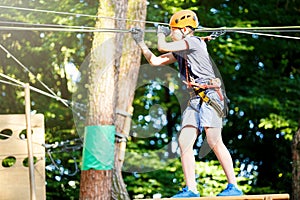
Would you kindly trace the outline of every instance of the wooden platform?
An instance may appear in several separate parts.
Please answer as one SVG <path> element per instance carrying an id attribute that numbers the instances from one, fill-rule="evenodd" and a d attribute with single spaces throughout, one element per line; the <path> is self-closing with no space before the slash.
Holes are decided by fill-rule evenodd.
<path id="1" fill-rule="evenodd" d="M 221 197 L 205 197 L 187 198 L 178 198 L 181 200 L 289 200 L 289 194 L 264 194 L 260 195 L 247 195 L 239 196 L 233 197 L 235 196 Z M 174 200 L 174 198 L 162 198 L 159 200 Z M 153 200 L 151 199 L 143 199 L 146 200 Z M 157 199 L 152 199 L 155 200 Z"/>

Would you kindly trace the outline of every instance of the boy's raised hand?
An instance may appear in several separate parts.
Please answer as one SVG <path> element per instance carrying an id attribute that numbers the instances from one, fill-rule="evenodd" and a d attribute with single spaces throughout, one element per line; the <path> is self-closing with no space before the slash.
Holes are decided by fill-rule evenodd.
<path id="1" fill-rule="evenodd" d="M 157 34 L 162 33 L 167 37 L 169 34 L 170 36 L 171 30 L 169 29 L 170 28 L 165 26 L 159 25 L 157 27 Z"/>
<path id="2" fill-rule="evenodd" d="M 138 44 L 143 41 L 143 33 L 142 29 L 141 29 L 137 27 L 133 27 L 135 28 L 131 28 L 130 30 L 132 37 L 135 41 L 137 44 Z"/>

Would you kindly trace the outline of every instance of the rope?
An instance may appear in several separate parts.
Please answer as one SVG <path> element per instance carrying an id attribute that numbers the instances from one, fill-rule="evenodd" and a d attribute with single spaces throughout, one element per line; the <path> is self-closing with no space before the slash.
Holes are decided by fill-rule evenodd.
<path id="1" fill-rule="evenodd" d="M 123 33 L 127 33 L 131 32 L 131 30 L 121 29 L 113 29 L 105 28 L 88 30 L 83 28 L 78 29 L 74 28 L 56 28 L 36 27 L 18 27 L 4 26 L 0 26 L 0 30 L 7 30 L 28 31 L 44 31 L 65 32 L 80 32 L 87 33 L 102 32 Z M 206 28 L 208 29 L 204 29 L 196 30 L 196 32 L 209 32 L 213 31 L 216 32 L 220 31 L 225 32 L 232 32 L 244 34 L 253 34 L 272 37 L 286 38 L 289 39 L 300 39 L 300 37 L 287 36 L 283 35 L 275 34 L 266 34 L 258 32 L 251 32 L 247 30 L 252 30 L 254 31 L 258 29 L 256 28 L 237 28 L 239 29 L 232 28 L 228 29 L 220 28 Z M 276 27 L 279 28 L 283 28 L 281 29 L 270 29 L 272 28 L 270 27 L 259 27 L 261 28 L 271 28 L 267 31 L 270 32 L 290 32 L 290 30 L 282 30 L 286 27 Z M 150 29 L 146 30 L 144 31 L 146 32 L 156 32 L 156 30 Z M 295 31 L 295 29 L 291 31 L 294 32 L 300 32 L 300 29 Z M 244 31 L 241 30 L 246 30 Z"/>
<path id="2" fill-rule="evenodd" d="M 169 25 L 168 23 L 164 23 L 151 21 L 139 20 L 126 19 L 114 17 L 101 16 L 93 15 L 78 13 L 65 12 L 49 10 L 39 9 L 28 8 L 22 7 L 10 6 L 0 5 L 0 8 L 7 9 L 13 9 L 26 11 L 39 12 L 56 14 L 65 15 L 69 15 L 79 17 L 83 17 L 100 18 L 118 20 L 123 21 L 127 21 L 138 22 L 157 25 L 158 24 L 165 25 Z M 210 28 L 204 27 L 200 27 L 195 31 L 200 32 L 205 32 L 222 31 L 231 32 L 248 30 L 249 31 L 259 30 L 260 32 L 263 31 L 271 31 L 269 30 L 276 32 L 280 31 L 283 29 L 292 29 L 292 28 L 296 29 L 300 29 L 300 26 L 282 26 L 280 27 L 232 27 Z M 300 31 L 298 30 L 293 30 L 298 32 Z"/>
<path id="3" fill-rule="evenodd" d="M 109 29 L 105 28 L 97 29 L 91 27 L 73 26 L 62 25 L 46 24 L 36 24 L 12 22 L 12 24 L 19 24 L 37 26 L 42 26 L 40 27 L 30 27 L 4 26 L 0 26 L 0 30 L 13 30 L 36 31 L 42 31 L 77 32 L 86 32 L 90 33 L 95 32 L 113 32 L 117 33 L 121 32 L 126 33 L 130 32 L 130 30 L 118 29 Z M 282 26 L 280 27 L 228 27 L 214 28 L 200 27 L 194 31 L 199 32 L 216 32 L 220 31 L 225 32 L 233 32 L 247 34 L 254 34 L 259 35 L 276 37 L 292 39 L 299 39 L 299 37 L 293 37 L 289 36 L 277 35 L 258 33 L 255 31 L 264 32 L 300 32 L 300 26 Z M 126 19 L 113 17 L 101 16 L 93 15 L 78 13 L 65 12 L 49 10 L 37 9 L 20 7 L 0 5 L 0 8 L 7 9 L 13 9 L 25 11 L 37 12 L 57 14 L 64 15 L 69 15 L 79 17 L 83 17 L 100 18 L 117 20 L 138 22 L 152 24 L 156 25 L 160 24 L 164 25 L 168 25 L 167 23 L 163 23 L 151 21 L 137 20 Z M 145 32 L 156 32 L 156 30 L 145 30 Z M 4 23 L 10 23 L 8 22 L 1 22 Z"/>
<path id="4" fill-rule="evenodd" d="M 45 96 L 58 100 L 62 102 L 66 105 L 67 100 L 61 98 L 56 95 L 53 95 L 41 90 L 36 88 L 32 86 L 29 86 L 30 90 L 34 91 Z M 11 85 L 19 87 L 24 87 L 25 83 L 17 80 L 13 78 L 2 73 L 0 73 L 0 76 L 16 83 L 16 84 L 9 82 L 1 80 L 0 81 L 0 82 Z"/>
<path id="5" fill-rule="evenodd" d="M 48 13 L 64 15 L 70 15 L 78 17 L 88 17 L 97 18 L 97 16 L 95 15 L 84 14 L 76 13 L 64 12 L 48 10 L 38 9 L 29 8 L 21 7 L 10 6 L 0 5 L 0 8 L 7 9 L 11 9 L 27 11 L 39 12 Z"/>
<path id="6" fill-rule="evenodd" d="M 244 31 L 248 31 L 271 32 L 285 32 L 289 31 L 296 32 L 300 32 L 300 26 L 279 26 L 275 27 L 221 27 L 217 28 L 199 27 L 200 28 L 196 29 L 196 32 L 209 32 L 220 31 L 231 32 Z M 289 29 L 293 29 L 294 30 L 289 30 Z"/>
<path id="7" fill-rule="evenodd" d="M 5 84 L 14 86 L 19 87 L 20 87 L 20 85 L 9 82 L 8 81 L 0 80 L 0 83 L 4 83 Z"/>
<path id="8" fill-rule="evenodd" d="M 27 72 L 31 75 L 45 88 L 54 96 L 59 100 L 61 100 L 60 97 L 55 94 L 48 86 L 38 79 L 36 75 L 35 75 L 24 65 L 14 56 L 3 46 L 0 43 L 0 48 L 10 56 Z M 66 106 L 69 107 L 64 101 L 60 101 Z M 23 84 L 25 83 L 20 82 L 20 83 L 17 83 L 19 84 L 21 83 Z"/>
<path id="9" fill-rule="evenodd" d="M 298 39 L 299 41 L 300 37 L 286 36 L 282 35 L 268 34 L 261 33 L 255 32 L 239 31 L 235 31 L 238 33 L 248 34 L 257 35 L 267 36 L 274 37 L 284 38 L 291 39 Z"/>
<path id="10" fill-rule="evenodd" d="M 30 26 L 43 27 L 50 27 L 67 28 L 71 28 L 88 29 L 95 29 L 95 27 L 79 26 L 74 26 L 59 24 L 37 24 L 25 22 L 20 22 L 4 21 L 0 21 L 0 24 L 18 25 Z"/>
<path id="11" fill-rule="evenodd" d="M 99 18 L 116 20 L 123 21 L 127 21 L 143 23 L 152 24 L 158 24 L 169 25 L 166 23 L 160 23 L 151 21 L 137 20 L 128 19 L 113 17 L 101 16 L 85 14 L 77 13 L 64 12 L 49 10 L 38 9 L 26 8 L 22 7 L 8 6 L 0 5 L 0 8 L 9 9 L 13 9 L 27 11 L 40 12 L 45 13 L 49 13 L 63 15 L 67 15 L 79 17 L 84 17 Z"/>
<path id="12" fill-rule="evenodd" d="M 0 30 L 6 31 L 7 30 L 27 31 L 43 31 L 62 32 L 82 32 L 86 33 L 103 32 L 115 32 L 119 33 L 121 32 L 128 33 L 131 31 L 129 30 L 123 29 L 119 29 L 101 28 L 99 30 L 99 28 L 91 30 L 89 30 L 82 28 L 56 28 L 38 27 L 25 27 L 7 26 L 0 26 Z"/>
<path id="13" fill-rule="evenodd" d="M 5 30 L 13 30 L 46 31 L 60 31 L 81 32 L 130 32 L 130 30 L 125 29 L 97 28 L 93 27 L 77 26 L 73 26 L 57 24 L 38 24 L 22 22 L 21 22 L 0 21 L 0 24 L 20 25 L 27 25 L 28 27 L 20 26 L 0 26 L 0 29 Z M 202 27 L 195 30 L 195 32 L 221 32 L 219 31 L 228 32 L 248 31 L 257 32 L 300 32 L 300 26 L 279 26 L 277 27 L 228 27 L 212 28 Z M 156 32 L 156 29 L 148 29 L 144 31 L 147 32 Z M 160 24 L 157 22 L 152 22 L 158 24 Z M 29 27 L 30 24 L 30 26 L 36 26 L 34 27 Z M 89 30 L 84 30 L 87 29 Z"/>

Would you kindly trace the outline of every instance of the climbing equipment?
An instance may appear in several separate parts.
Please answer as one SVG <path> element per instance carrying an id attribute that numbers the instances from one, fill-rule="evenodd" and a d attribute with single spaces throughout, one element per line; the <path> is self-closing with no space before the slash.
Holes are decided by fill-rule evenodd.
<path id="1" fill-rule="evenodd" d="M 221 88 L 221 79 L 217 78 L 212 79 L 210 80 L 205 84 L 200 84 L 195 82 L 193 78 L 189 75 L 189 71 L 188 66 L 186 55 L 184 55 L 185 65 L 185 69 L 186 81 L 184 81 L 188 88 L 193 88 L 195 94 L 199 96 L 201 96 L 200 97 L 202 101 L 200 104 L 201 106 L 202 102 L 204 102 L 212 106 L 216 111 L 220 117 L 225 117 L 227 114 L 227 107 L 226 109 L 222 109 L 220 105 L 216 102 L 208 97 L 206 94 L 207 89 L 212 89 L 216 91 L 221 101 L 224 101 L 224 107 L 225 105 L 226 107 L 225 103 L 227 103 L 227 99 L 223 96 Z M 226 101 L 224 100 L 225 98 L 226 100 Z"/>
<path id="2" fill-rule="evenodd" d="M 200 96 L 202 102 L 200 104 L 201 106 L 203 101 L 204 102 L 205 102 L 213 107 L 216 111 L 220 117 L 224 117 L 227 115 L 228 109 L 228 105 L 227 107 L 228 100 L 225 93 L 223 94 L 221 88 L 222 83 L 220 78 L 215 78 L 210 80 L 205 84 L 200 84 L 195 82 L 193 77 L 190 76 L 188 67 L 187 58 L 186 53 L 184 56 L 186 81 L 183 82 L 187 85 L 187 88 L 193 88 L 194 92 L 196 95 Z M 222 109 L 220 105 L 216 102 L 208 97 L 206 94 L 207 89 L 212 89 L 216 91 L 221 101 L 225 102 L 224 103 L 224 109 Z M 219 36 L 224 34 L 226 32 L 215 32 L 211 35 L 209 40 L 213 39 Z M 197 37 L 200 41 L 204 39 L 203 38 L 199 38 Z M 195 95 L 191 95 L 191 99 L 193 96 Z M 193 108 L 193 109 L 197 110 L 194 108 Z"/>
<path id="3" fill-rule="evenodd" d="M 224 99 L 224 97 L 221 91 L 221 80 L 218 78 L 214 78 L 216 79 L 212 79 L 206 84 L 200 84 L 193 82 L 188 82 L 184 81 L 184 83 L 188 85 L 188 87 L 192 87 L 194 92 L 190 93 L 191 99 L 196 96 L 199 96 L 201 99 L 200 105 L 204 102 L 213 107 L 221 118 L 226 116 L 226 114 L 221 107 L 217 102 L 211 99 L 206 95 L 208 89 L 211 89 L 216 91 L 221 101 L 225 100 Z M 194 110 L 198 111 L 198 110 L 192 107 L 191 104 L 190 105 Z"/>
<path id="4" fill-rule="evenodd" d="M 169 26 L 175 28 L 183 28 L 189 26 L 195 29 L 196 28 L 198 27 L 198 20 L 197 16 L 193 11 L 189 10 L 182 10 L 180 11 L 175 13 L 170 19 Z"/>
<path id="5" fill-rule="evenodd" d="M 216 32 L 212 32 L 212 34 L 210 36 L 212 40 L 214 40 L 218 37 L 225 34 L 227 32 L 225 31 L 214 31 Z"/>
<path id="6" fill-rule="evenodd" d="M 225 117 L 225 114 L 222 109 L 220 105 L 215 101 L 209 98 L 206 94 L 206 89 L 203 89 L 198 87 L 194 87 L 194 92 L 198 95 L 200 96 L 201 100 L 214 108 L 220 117 Z M 219 93 L 217 94 L 221 95 Z M 218 90 L 220 89 L 219 87 Z M 222 97 L 223 100 L 223 95 Z M 219 97 L 221 98 L 220 96 Z"/>
<path id="7" fill-rule="evenodd" d="M 205 41 L 206 42 L 212 40 L 214 40 L 218 37 L 225 34 L 227 32 L 225 31 L 214 31 L 216 32 L 211 32 L 213 33 L 208 36 L 202 37 L 200 37 L 200 39 Z"/>

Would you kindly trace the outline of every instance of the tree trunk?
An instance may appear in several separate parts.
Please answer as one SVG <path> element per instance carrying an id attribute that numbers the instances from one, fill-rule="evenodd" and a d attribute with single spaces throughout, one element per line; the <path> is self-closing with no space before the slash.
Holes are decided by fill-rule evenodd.
<path id="1" fill-rule="evenodd" d="M 97 126 L 114 125 L 115 117 L 116 99 L 115 86 L 117 82 L 117 70 L 115 63 L 115 33 L 99 32 L 95 32 L 92 47 L 90 65 L 89 65 L 88 104 L 88 110 L 86 118 L 86 126 Z M 82 170 L 81 174 L 80 191 L 80 199 L 89 200 L 103 199 L 107 200 L 111 199 L 112 183 L 112 169 L 104 170 L 87 169 L 89 170 Z M 113 0 L 102 0 L 99 2 L 98 15 L 100 16 L 115 17 L 115 5 Z M 96 24 L 96 28 L 116 28 L 115 21 L 114 19 L 102 18 L 98 18 Z M 91 133 L 85 133 L 85 141 L 86 139 L 86 135 Z M 97 137 L 101 139 L 103 135 Z M 102 144 L 97 144 L 101 146 Z"/>
<path id="2" fill-rule="evenodd" d="M 292 148 L 293 167 L 292 172 L 292 191 L 293 193 L 291 199 L 294 200 L 299 200 L 300 198 L 300 127 L 297 132 L 295 134 L 293 139 Z"/>
<path id="3" fill-rule="evenodd" d="M 130 116 L 133 112 L 132 105 L 133 100 L 140 66 L 141 55 L 141 51 L 132 39 L 130 34 L 126 34 L 123 41 L 122 56 L 120 64 L 120 68 L 118 86 L 117 112 L 116 119 L 116 132 L 123 136 L 115 143 L 115 163 L 113 175 L 113 192 L 112 197 L 113 199 L 128 200 L 130 199 L 126 189 L 126 186 L 123 180 L 122 173 L 122 168 L 124 160 L 126 145 L 126 137 L 129 135 L 131 119 Z M 127 17 L 128 19 L 145 21 L 146 15 L 146 0 L 128 0 L 128 8 Z M 126 30 L 133 26 L 137 26 L 144 29 L 146 24 L 129 21 L 128 20 Z M 121 26 L 123 29 L 124 22 Z"/>

